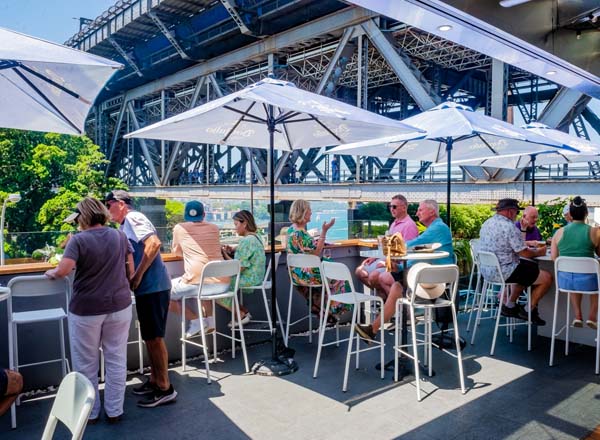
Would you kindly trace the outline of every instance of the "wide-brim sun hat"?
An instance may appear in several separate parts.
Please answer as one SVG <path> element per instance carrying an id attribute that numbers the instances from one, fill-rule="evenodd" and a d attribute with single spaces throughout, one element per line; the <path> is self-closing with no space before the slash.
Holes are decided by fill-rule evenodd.
<path id="1" fill-rule="evenodd" d="M 421 283 L 417 285 L 417 286 L 414 292 L 418 297 L 428 299 L 435 299 L 442 295 L 445 290 L 445 284 L 441 283 L 437 284 Z M 422 263 L 417 263 L 410 268 L 407 277 L 407 285 L 412 289 L 420 271 L 431 266 L 430 264 L 421 262 Z"/>

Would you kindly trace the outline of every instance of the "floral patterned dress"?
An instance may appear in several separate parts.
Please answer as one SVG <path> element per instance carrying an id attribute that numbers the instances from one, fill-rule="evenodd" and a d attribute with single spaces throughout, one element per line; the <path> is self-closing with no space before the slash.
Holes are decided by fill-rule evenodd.
<path id="1" fill-rule="evenodd" d="M 245 293 L 252 293 L 254 290 L 243 290 L 242 287 L 261 285 L 264 279 L 265 273 L 265 263 L 266 259 L 265 254 L 264 245 L 261 239 L 257 235 L 249 234 L 241 238 L 235 252 L 234 258 L 239 261 L 242 269 L 240 274 L 238 287 Z M 230 308 L 232 304 L 232 298 L 223 298 L 220 302 Z M 231 289 L 235 288 L 235 279 L 231 280 Z"/>
<path id="2" fill-rule="evenodd" d="M 316 241 L 304 230 L 297 229 L 292 225 L 287 232 L 288 239 L 287 246 L 287 251 L 293 254 L 312 253 L 317 247 Z M 305 268 L 294 268 L 291 273 L 294 283 L 301 286 L 297 287 L 298 291 L 308 300 L 309 288 L 304 286 L 308 286 L 312 284 L 322 284 L 321 275 L 319 269 Z M 332 294 L 342 293 L 346 291 L 350 291 L 350 287 L 347 283 L 332 280 L 330 286 Z M 351 305 L 332 302 L 330 309 L 332 315 L 338 315 L 346 311 L 353 309 Z M 321 299 L 320 296 L 321 292 L 313 290 L 313 299 L 312 297 L 313 306 L 319 307 Z"/>

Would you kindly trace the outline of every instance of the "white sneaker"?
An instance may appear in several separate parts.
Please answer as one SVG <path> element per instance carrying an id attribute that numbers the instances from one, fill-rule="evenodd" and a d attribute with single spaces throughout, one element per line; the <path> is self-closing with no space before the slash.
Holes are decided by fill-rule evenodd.
<path id="1" fill-rule="evenodd" d="M 242 325 L 246 325 L 247 324 L 251 321 L 252 317 L 250 313 L 248 312 L 247 314 L 242 317 L 241 322 Z M 231 328 L 236 324 L 234 323 L 236 322 L 232 321 L 228 323 L 228 327 Z"/>
<path id="2" fill-rule="evenodd" d="M 193 319 L 195 320 L 191 320 L 188 328 L 185 335 L 187 339 L 195 335 L 200 332 L 201 328 L 200 321 L 200 319 Z"/>

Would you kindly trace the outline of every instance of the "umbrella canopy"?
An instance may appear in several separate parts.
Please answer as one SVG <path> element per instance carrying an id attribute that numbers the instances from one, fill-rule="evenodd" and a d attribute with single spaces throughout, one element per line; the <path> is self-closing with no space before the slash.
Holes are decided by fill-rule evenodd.
<path id="1" fill-rule="evenodd" d="M 556 149 L 535 153 L 520 154 L 464 161 L 460 163 L 467 165 L 484 166 L 499 168 L 514 169 L 531 167 L 532 185 L 532 204 L 535 204 L 535 167 L 539 165 L 547 165 L 596 161 L 600 160 L 600 145 L 589 141 L 549 127 L 541 123 L 535 122 L 522 126 L 524 129 L 531 132 L 562 143 L 563 145 L 578 150 Z"/>
<path id="2" fill-rule="evenodd" d="M 422 130 L 323 96 L 300 89 L 290 82 L 267 78 L 244 89 L 126 135 L 126 138 L 138 137 L 165 140 L 227 145 L 269 149 L 270 159 L 270 226 L 272 297 L 272 318 L 276 317 L 276 287 L 274 201 L 274 168 L 273 153 L 274 149 L 289 151 L 301 149 L 337 145 L 343 143 L 364 140 L 383 135 L 396 135 L 404 139 L 411 139 L 425 135 Z M 284 374 L 293 369 L 280 361 L 277 356 L 276 341 L 277 326 L 273 326 L 272 347 L 272 358 L 263 362 L 262 367 L 268 370 L 270 374 Z"/>
<path id="3" fill-rule="evenodd" d="M 566 148 L 562 143 L 474 111 L 469 107 L 451 102 L 446 102 L 426 111 L 401 121 L 407 124 L 428 131 L 424 138 L 412 140 L 402 139 L 392 136 L 339 146 L 328 151 L 329 154 L 358 154 L 362 155 L 426 161 L 437 163 L 447 163 L 447 208 L 448 222 L 450 222 L 450 197 L 451 189 L 450 172 L 452 160 L 465 160 L 512 154 L 543 152 L 553 148 L 557 149 Z"/>
<path id="4" fill-rule="evenodd" d="M 84 52 L 5 29 L 0 27 L 0 110 L 0 127 L 80 135 L 84 133 L 85 119 L 97 95 L 115 71 L 122 68 L 121 64 Z"/>
<path id="5" fill-rule="evenodd" d="M 565 149 L 553 149 L 545 152 L 519 154 L 501 157 L 495 157 L 464 161 L 463 164 L 500 168 L 515 169 L 529 167 L 534 156 L 536 165 L 545 165 L 584 162 L 595 161 L 600 160 L 600 144 L 593 143 L 589 141 L 549 127 L 543 124 L 535 122 L 522 126 L 522 128 L 555 141 L 559 142 L 578 151 L 574 151 Z"/>
<path id="6" fill-rule="evenodd" d="M 266 149 L 270 147 L 268 123 L 270 117 L 278 129 L 274 132 L 273 149 L 291 151 L 295 149 L 315 148 L 371 139 L 375 136 L 386 136 L 397 135 L 404 140 L 424 136 L 424 131 L 336 100 L 300 89 L 290 82 L 266 78 L 248 87 L 129 134 L 124 137 L 138 137 L 165 140 L 238 146 Z M 274 106 L 274 112 L 270 115 L 269 106 Z"/>

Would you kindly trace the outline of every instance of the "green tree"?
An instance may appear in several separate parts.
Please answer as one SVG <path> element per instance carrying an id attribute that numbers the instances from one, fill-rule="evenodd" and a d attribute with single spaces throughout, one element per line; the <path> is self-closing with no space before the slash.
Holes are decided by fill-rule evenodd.
<path id="1" fill-rule="evenodd" d="M 108 163 L 98 146 L 85 136 L 81 137 L 7 129 L 0 129 L 0 189 L 7 193 L 19 192 L 22 196 L 22 201 L 7 209 L 7 224 L 11 232 L 69 230 L 73 227 L 64 224 L 63 220 L 81 198 L 88 195 L 100 197 L 111 188 L 127 188 L 120 179 L 104 177 L 103 167 Z M 31 234 L 18 242 L 18 247 L 30 253 L 34 249 L 43 246 L 48 239 L 44 236 Z M 13 255 L 20 252 L 10 248 L 7 243 L 6 251 L 10 251 Z"/>

